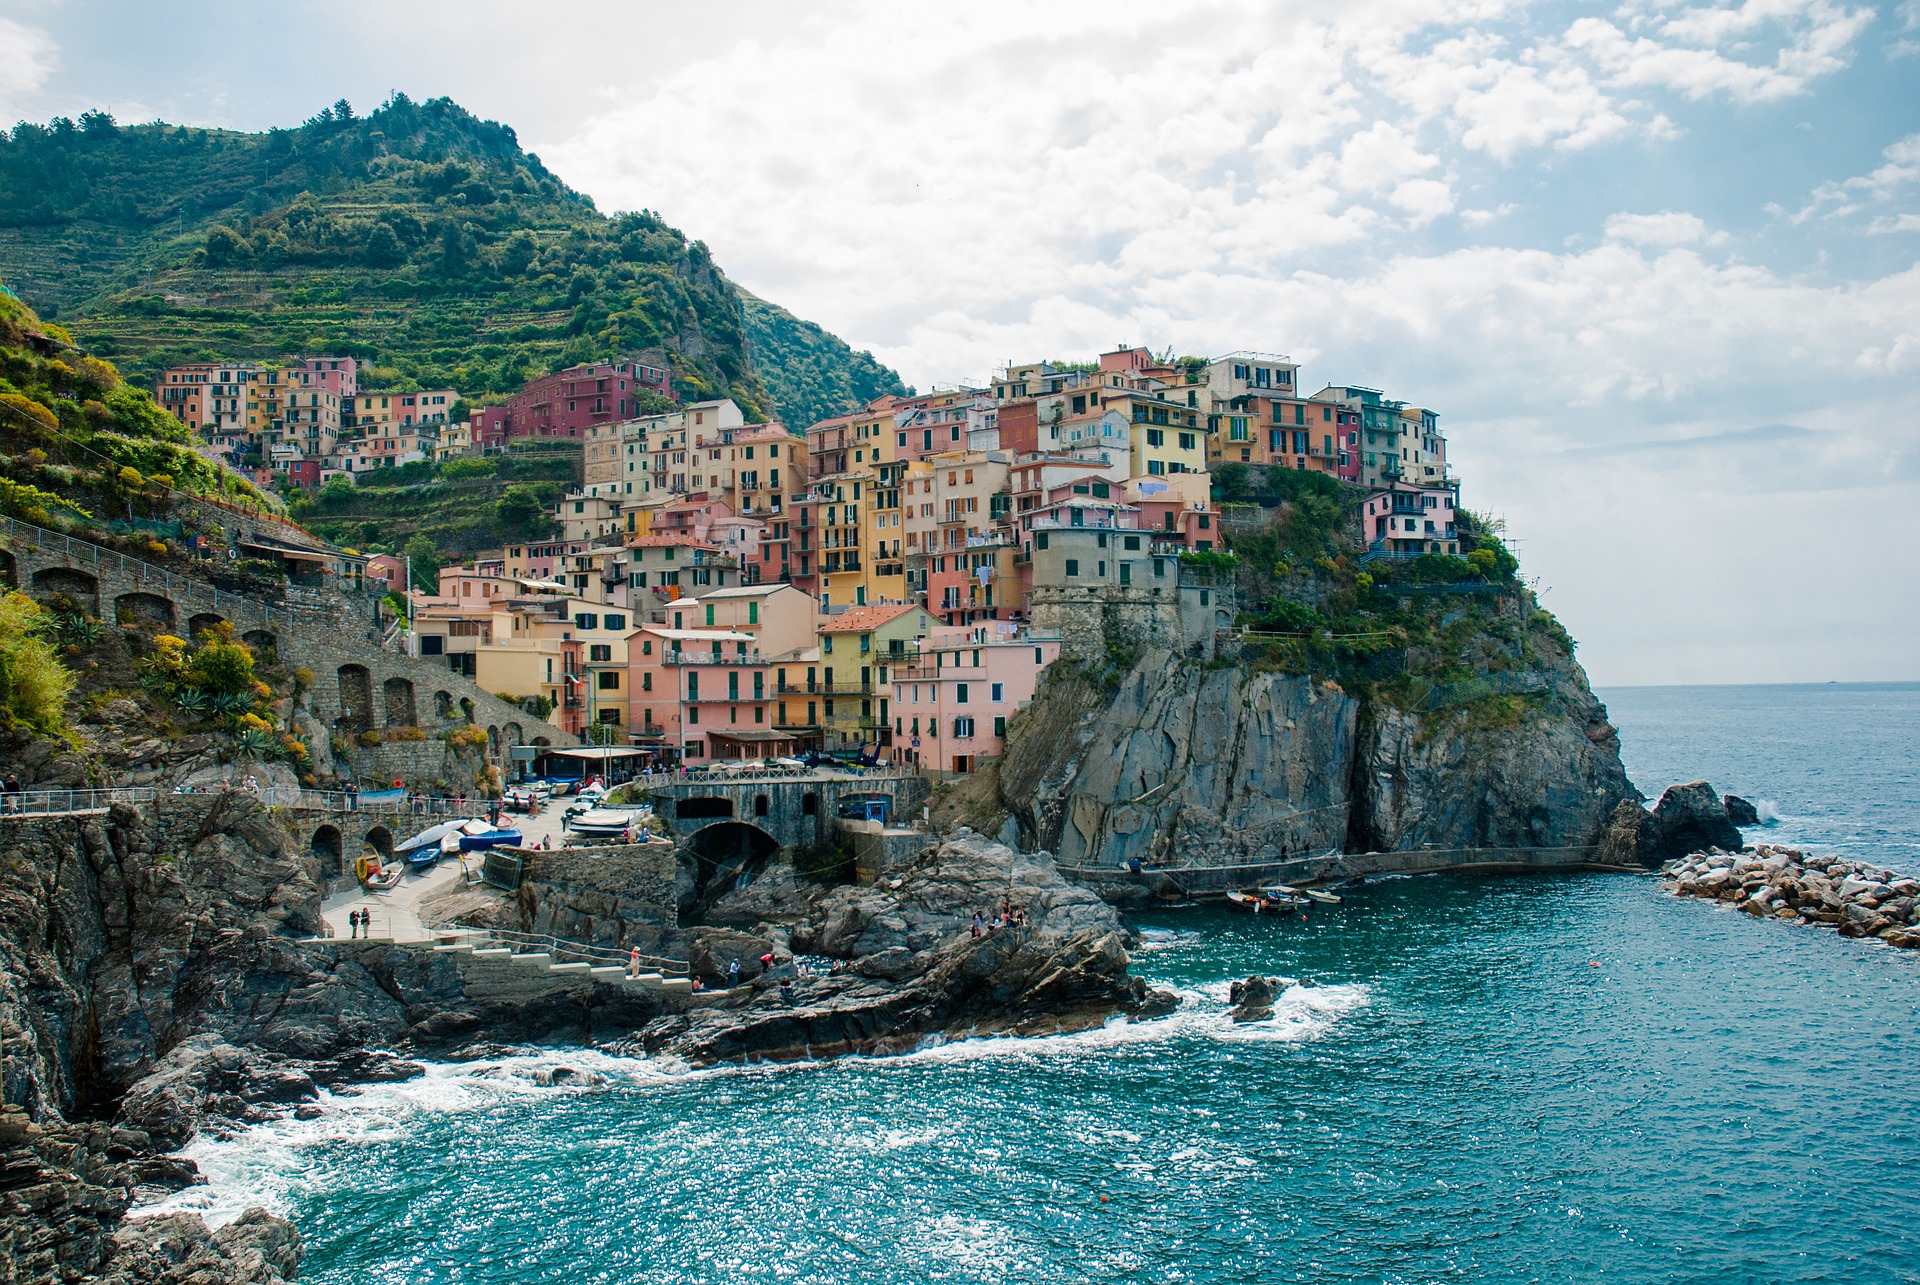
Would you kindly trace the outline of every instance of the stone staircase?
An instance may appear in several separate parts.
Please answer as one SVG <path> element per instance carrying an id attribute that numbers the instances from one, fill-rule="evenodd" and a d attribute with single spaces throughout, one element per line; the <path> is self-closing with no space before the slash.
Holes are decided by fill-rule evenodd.
<path id="1" fill-rule="evenodd" d="M 582 977 L 601 983 L 677 995 L 693 995 L 692 982 L 683 963 L 643 956 L 643 968 L 649 969 L 631 977 L 619 951 L 609 948 L 522 933 L 489 932 L 475 934 L 471 940 L 437 943 L 432 947 L 436 953 L 465 954 L 474 960 L 523 970 Z"/>

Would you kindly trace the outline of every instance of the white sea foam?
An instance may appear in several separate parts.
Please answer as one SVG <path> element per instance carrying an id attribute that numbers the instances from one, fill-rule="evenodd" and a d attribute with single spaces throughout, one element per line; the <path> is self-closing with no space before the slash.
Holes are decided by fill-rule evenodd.
<path id="1" fill-rule="evenodd" d="M 531 1108 L 542 1100 L 604 1090 L 610 1086 L 662 1086 L 698 1078 L 794 1071 L 822 1063 L 733 1064 L 698 1070 L 667 1060 L 616 1057 L 591 1050 L 577 1049 L 462 1063 L 428 1063 L 424 1074 L 405 1082 L 367 1085 L 340 1094 L 322 1092 L 316 1119 L 278 1119 L 223 1138 L 202 1135 L 180 1153 L 197 1164 L 208 1181 L 136 1210 L 133 1217 L 195 1211 L 217 1228 L 256 1204 L 284 1214 L 292 1211 L 314 1148 L 343 1143 L 361 1145 L 403 1138 L 420 1118 L 510 1107 Z M 909 1069 L 917 1065 L 1084 1056 L 1189 1038 L 1238 1043 L 1291 1043 L 1317 1039 L 1370 1001 L 1366 985 L 1288 985 L 1276 999 L 1271 1021 L 1235 1025 L 1226 1006 L 1231 981 L 1221 980 L 1176 990 L 1180 1007 L 1165 1017 L 1136 1023 L 1118 1018 L 1092 1030 L 1049 1036 L 995 1036 L 930 1042 L 918 1050 L 894 1057 L 848 1059 L 864 1067 Z M 936 1141 L 937 1132 L 898 1130 L 867 1139 L 873 1151 L 910 1149 Z M 552 1073 L 562 1066 L 591 1076 L 595 1083 L 552 1084 Z"/>
<path id="2" fill-rule="evenodd" d="M 1782 818 L 1777 805 L 1773 800 L 1762 799 L 1755 801 L 1754 808 L 1762 825 L 1770 826 L 1778 823 Z"/>

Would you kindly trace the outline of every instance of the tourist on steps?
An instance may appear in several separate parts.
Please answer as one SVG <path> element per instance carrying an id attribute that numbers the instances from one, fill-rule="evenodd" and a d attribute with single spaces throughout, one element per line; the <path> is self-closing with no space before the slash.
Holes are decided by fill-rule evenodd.
<path id="1" fill-rule="evenodd" d="M 628 964 L 627 976 L 632 979 L 636 979 L 640 976 L 641 966 L 641 956 L 636 945 L 631 949 Z"/>

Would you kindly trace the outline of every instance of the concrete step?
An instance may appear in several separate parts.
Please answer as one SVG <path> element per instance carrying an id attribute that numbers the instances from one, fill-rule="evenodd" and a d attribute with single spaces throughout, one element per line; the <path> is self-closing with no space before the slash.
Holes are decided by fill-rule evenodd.
<path id="1" fill-rule="evenodd" d="M 609 965 L 605 966 L 594 966 L 589 969 L 590 974 L 596 981 L 616 982 L 623 978 L 625 971 L 623 967 L 616 965 Z"/>
<path id="2" fill-rule="evenodd" d="M 469 943 L 441 943 L 434 946 L 435 953 L 450 953 L 475 952 L 475 947 Z"/>
<path id="3" fill-rule="evenodd" d="M 589 972 L 592 966 L 585 962 L 567 962 L 549 965 L 548 973 L 583 974 Z"/>
<path id="4" fill-rule="evenodd" d="M 512 958 L 513 952 L 509 947 L 480 947 L 473 950 L 473 956 L 477 959 L 498 960 L 502 961 Z"/>
<path id="5" fill-rule="evenodd" d="M 685 978 L 664 978 L 658 985 L 658 989 L 670 993 L 692 994 L 692 980 Z"/>
<path id="6" fill-rule="evenodd" d="M 529 952 L 527 953 L 512 955 L 512 959 L 514 963 L 529 967 L 547 967 L 553 963 L 551 953 L 543 952 Z"/>

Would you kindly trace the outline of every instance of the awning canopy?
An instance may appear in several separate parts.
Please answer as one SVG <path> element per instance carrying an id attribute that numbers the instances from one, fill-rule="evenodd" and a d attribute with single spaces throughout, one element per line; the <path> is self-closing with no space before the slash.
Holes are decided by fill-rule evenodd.
<path id="1" fill-rule="evenodd" d="M 549 749 L 545 752 L 548 757 L 557 756 L 592 761 L 627 758 L 643 755 L 645 751 L 630 747 L 601 746 L 599 747 L 572 747 Z"/>
<path id="2" fill-rule="evenodd" d="M 241 547 L 265 551 L 284 558 L 326 563 L 342 560 L 350 560 L 339 554 L 330 554 L 255 540 L 239 540 L 235 542 Z"/>
<path id="3" fill-rule="evenodd" d="M 799 739 L 799 735 L 793 732 L 767 730 L 751 731 L 753 730 L 727 731 L 710 730 L 706 734 L 713 740 L 727 740 L 758 743 L 784 741 Z"/>

